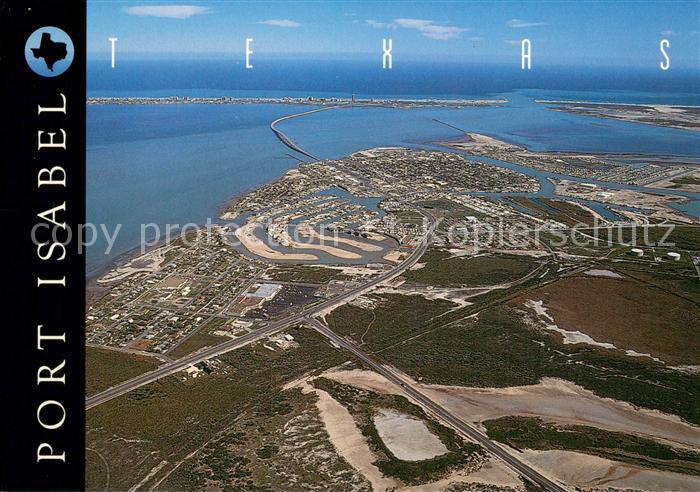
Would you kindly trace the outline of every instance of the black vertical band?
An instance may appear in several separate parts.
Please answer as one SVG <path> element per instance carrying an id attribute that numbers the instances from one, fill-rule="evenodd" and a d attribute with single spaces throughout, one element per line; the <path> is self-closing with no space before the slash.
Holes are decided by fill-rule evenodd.
<path id="1" fill-rule="evenodd" d="M 84 327 L 85 266 L 76 238 L 85 216 L 85 59 L 86 6 L 84 1 L 18 0 L 0 3 L 0 58 L 2 134 L 0 191 L 2 288 L 0 292 L 1 311 L 2 393 L 0 435 L 0 490 L 78 490 L 84 488 L 84 386 L 85 382 Z M 61 75 L 46 77 L 32 71 L 25 57 L 25 45 L 32 32 L 50 25 L 63 30 L 71 39 L 75 51 L 71 65 Z M 58 227 L 54 240 L 49 229 L 37 235 L 37 241 L 49 243 L 39 251 L 32 237 L 32 227 L 44 221 L 37 215 L 64 203 L 66 209 L 56 211 L 56 222 L 65 222 L 72 235 L 69 239 L 65 229 Z M 40 169 L 61 166 L 65 171 L 65 186 L 55 183 L 38 185 Z M 45 148 L 38 151 L 38 131 L 55 133 L 55 142 L 63 141 L 61 129 L 66 133 L 66 148 Z M 54 456 L 65 452 L 65 459 L 37 459 L 41 444 L 48 444 Z M 38 349 L 38 325 L 46 336 L 65 334 L 65 341 L 47 338 Z M 38 285 L 39 278 L 56 280 L 65 277 L 65 285 Z M 60 108 L 64 97 L 66 101 L 65 111 L 38 112 L 38 106 Z M 56 240 L 65 243 L 65 258 L 57 246 L 49 255 L 50 243 Z M 38 381 L 41 374 L 58 380 L 65 375 L 65 383 L 54 380 Z M 56 371 L 38 372 L 43 365 Z M 49 448 L 43 447 L 44 454 L 49 454 Z M 61 174 L 52 175 L 58 182 Z"/>

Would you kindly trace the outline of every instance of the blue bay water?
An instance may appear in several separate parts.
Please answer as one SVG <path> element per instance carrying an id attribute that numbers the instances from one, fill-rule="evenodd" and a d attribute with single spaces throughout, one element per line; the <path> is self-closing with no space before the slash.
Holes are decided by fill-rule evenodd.
<path id="1" fill-rule="evenodd" d="M 496 95 L 508 99 L 509 103 L 501 107 L 474 107 L 459 109 L 444 108 L 424 109 L 362 108 L 346 108 L 321 112 L 304 117 L 283 122 L 280 128 L 312 154 L 327 158 L 337 158 L 361 148 L 413 143 L 460 136 L 460 132 L 434 121 L 439 120 L 465 131 L 483 133 L 537 150 L 562 150 L 588 152 L 630 152 L 698 156 L 700 149 L 700 136 L 697 132 L 581 116 L 547 109 L 546 105 L 535 103 L 533 99 L 516 92 Z"/>
<path id="2" fill-rule="evenodd" d="M 106 241 L 101 233 L 97 243 L 87 250 L 87 273 L 96 273 L 117 256 L 140 244 L 141 224 L 169 224 L 204 223 L 207 217 L 217 218 L 220 205 L 236 195 L 274 179 L 299 163 L 286 155 L 287 149 L 277 140 L 269 129 L 269 122 L 282 115 L 294 112 L 296 107 L 256 105 L 238 106 L 195 106 L 174 105 L 168 106 L 88 106 L 87 183 L 87 221 L 97 224 L 108 224 L 111 232 L 117 223 L 123 226 L 111 251 L 105 255 Z"/>
<path id="3" fill-rule="evenodd" d="M 610 77 L 610 73 L 589 74 L 567 87 L 564 74 L 557 70 L 528 82 L 506 70 L 471 74 L 467 68 L 447 65 L 432 68 L 433 80 L 423 73 L 424 65 L 386 77 L 360 65 L 311 65 L 300 72 L 287 65 L 287 72 L 261 70 L 256 79 L 244 80 L 240 73 L 209 63 L 180 66 L 175 74 L 165 69 L 176 69 L 172 62 L 129 64 L 124 71 L 111 72 L 93 61 L 88 76 L 89 95 L 196 96 L 242 96 L 255 97 L 306 96 L 349 96 L 352 92 L 367 97 L 504 97 L 510 102 L 502 108 L 442 108 L 402 109 L 378 108 L 347 108 L 326 111 L 283 122 L 279 127 L 309 152 L 324 158 L 338 158 L 367 147 L 404 145 L 421 146 L 428 142 L 460 136 L 458 131 L 434 121 L 438 120 L 468 131 L 481 132 L 540 150 L 659 153 L 700 157 L 700 136 L 695 132 L 586 117 L 548 110 L 534 99 L 561 99 L 666 104 L 698 104 L 697 78 L 678 77 L 674 82 L 654 82 L 656 75 L 640 80 L 616 78 L 600 87 L 595 85 Z M 139 245 L 142 223 L 167 224 L 204 223 L 208 217 L 216 219 L 220 206 L 236 195 L 274 179 L 299 164 L 268 128 L 271 121 L 281 116 L 301 112 L 309 107 L 258 104 L 233 106 L 220 105 L 88 106 L 87 133 L 88 189 L 88 222 L 123 227 L 111 252 L 105 256 L 103 236 L 87 252 L 88 274 L 98 273 L 120 255 Z"/>

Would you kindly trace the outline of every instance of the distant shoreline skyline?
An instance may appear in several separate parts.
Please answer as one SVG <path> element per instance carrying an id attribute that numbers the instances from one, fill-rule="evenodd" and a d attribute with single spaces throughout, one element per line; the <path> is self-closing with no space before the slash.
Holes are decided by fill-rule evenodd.
<path id="1" fill-rule="evenodd" d="M 654 93 L 658 95 L 684 93 L 683 104 L 700 105 L 700 81 L 695 70 L 679 68 L 665 72 L 649 68 L 609 66 L 538 65 L 530 71 L 522 71 L 516 64 L 492 62 L 488 64 L 466 61 L 397 61 L 392 70 L 381 70 L 381 60 L 297 58 L 258 58 L 255 70 L 246 70 L 243 63 L 231 57 L 218 59 L 188 58 L 137 59 L 119 60 L 118 69 L 111 69 L 109 59 L 89 59 L 87 66 L 87 88 L 90 96 L 132 95 L 137 96 L 166 96 L 175 95 L 208 96 L 234 95 L 238 92 L 277 97 L 307 95 L 329 96 L 355 94 L 369 96 L 479 96 L 525 90 L 592 91 L 610 90 Z"/>

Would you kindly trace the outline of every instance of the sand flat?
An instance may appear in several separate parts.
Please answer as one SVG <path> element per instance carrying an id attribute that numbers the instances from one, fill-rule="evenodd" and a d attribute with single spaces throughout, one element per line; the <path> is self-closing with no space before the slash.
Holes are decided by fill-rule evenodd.
<path id="1" fill-rule="evenodd" d="M 374 425 L 383 442 L 396 458 L 406 461 L 419 461 L 429 459 L 447 453 L 448 450 L 438 437 L 433 434 L 422 420 L 392 410 L 382 409 L 374 418 Z"/>
<path id="2" fill-rule="evenodd" d="M 566 425 L 587 425 L 611 431 L 629 433 L 662 440 L 675 445 L 680 445 L 700 449 L 700 428 L 684 422 L 678 417 L 657 411 L 637 408 L 628 403 L 607 398 L 602 398 L 587 390 L 570 382 L 554 378 L 544 378 L 538 385 L 495 389 L 467 388 L 432 385 L 425 386 L 427 394 L 447 406 L 461 418 L 478 422 L 510 415 L 544 418 L 544 420 Z"/>
<path id="3" fill-rule="evenodd" d="M 255 222 L 251 222 L 235 230 L 235 236 L 247 250 L 256 255 L 262 257 L 275 260 L 313 261 L 320 259 L 316 256 L 308 253 L 286 253 L 277 251 L 271 248 L 256 236 L 255 232 L 261 225 Z"/>
<path id="4" fill-rule="evenodd" d="M 502 388 L 476 388 L 453 386 L 419 384 L 421 391 L 465 421 L 477 423 L 506 416 L 539 417 L 547 421 L 565 425 L 587 425 L 611 431 L 628 433 L 656 439 L 678 446 L 700 449 L 700 427 L 684 422 L 677 416 L 653 410 L 637 408 L 626 402 L 601 397 L 571 382 L 555 378 L 543 378 L 537 385 Z M 402 394 L 400 389 L 378 374 L 371 371 L 357 370 L 334 370 L 324 373 L 324 377 L 346 384 L 384 394 Z"/>
<path id="5" fill-rule="evenodd" d="M 591 269 L 584 272 L 587 275 L 597 277 L 623 278 L 622 276 L 610 270 L 604 269 Z"/>
<path id="6" fill-rule="evenodd" d="M 378 468 L 373 464 L 376 458 L 370 449 L 366 440 L 358 428 L 352 416 L 346 408 L 330 396 L 327 392 L 313 387 L 305 380 L 299 380 L 286 385 L 284 389 L 299 387 L 304 394 L 315 393 L 318 398 L 316 404 L 321 419 L 332 443 L 339 455 L 370 482 L 373 490 L 382 491 L 396 487 L 398 483 L 394 480 L 384 476 Z"/>
<path id="7" fill-rule="evenodd" d="M 328 254 L 339 258 L 356 260 L 362 258 L 362 256 L 356 253 L 336 247 L 320 244 L 299 242 L 293 239 L 290 235 L 285 233 L 283 237 L 289 247 L 299 249 L 312 249 L 322 251 Z"/>
<path id="8" fill-rule="evenodd" d="M 524 450 L 521 456 L 537 468 L 545 470 L 551 475 L 562 482 L 583 489 L 606 489 L 611 488 L 633 490 L 642 490 L 648 492 L 677 491 L 689 492 L 700 490 L 700 477 L 670 472 L 639 468 L 625 463 L 610 460 L 586 454 L 569 451 L 551 450 L 546 451 L 532 450 Z"/>
<path id="9" fill-rule="evenodd" d="M 487 461 L 477 470 L 472 472 L 468 472 L 464 470 L 458 470 L 453 472 L 448 476 L 435 482 L 419 485 L 401 487 L 397 490 L 404 492 L 432 492 L 448 490 L 451 485 L 458 484 L 471 484 L 488 485 L 496 487 L 510 488 L 516 491 L 524 491 L 523 484 L 518 474 L 511 469 L 503 462 L 497 459 L 492 459 Z M 489 490 L 485 486 L 484 490 Z"/>

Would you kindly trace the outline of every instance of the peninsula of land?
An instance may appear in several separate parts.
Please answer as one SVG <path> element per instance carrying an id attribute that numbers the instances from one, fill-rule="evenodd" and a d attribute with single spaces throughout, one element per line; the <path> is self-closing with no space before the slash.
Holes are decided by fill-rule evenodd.
<path id="1" fill-rule="evenodd" d="M 448 107 L 459 108 L 471 106 L 486 106 L 501 105 L 507 103 L 507 99 L 414 99 L 392 98 L 357 98 L 353 96 L 349 98 L 302 97 L 233 97 L 227 96 L 213 97 L 166 96 L 168 97 L 87 97 L 87 105 L 158 105 L 181 104 L 223 104 L 230 105 L 253 104 L 269 104 L 320 105 L 354 105 L 405 108 L 434 107 Z"/>

